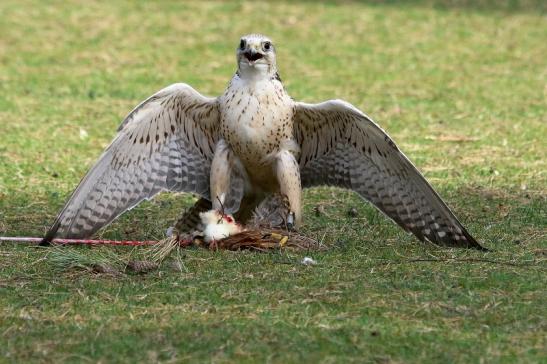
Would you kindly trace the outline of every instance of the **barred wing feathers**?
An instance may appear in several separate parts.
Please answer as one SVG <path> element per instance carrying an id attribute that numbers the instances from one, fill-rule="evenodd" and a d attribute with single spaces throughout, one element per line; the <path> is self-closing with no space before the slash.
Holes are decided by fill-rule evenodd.
<path id="1" fill-rule="evenodd" d="M 95 164 L 82 180 L 58 216 L 44 239 L 44 244 L 56 237 L 75 238 L 88 237 L 123 213 L 145 199 L 150 199 L 162 190 L 191 192 L 209 199 L 209 175 L 217 134 L 216 129 L 219 117 L 219 113 L 216 99 L 203 96 L 186 84 L 174 84 L 159 91 L 140 104 L 127 116 L 119 127 L 117 135 Z"/>
<path id="2" fill-rule="evenodd" d="M 484 249 L 466 230 L 432 187 L 383 130 L 366 115 L 347 102 L 339 100 L 332 100 L 317 104 L 296 103 L 294 130 L 295 139 L 301 148 L 299 163 L 303 187 L 322 185 L 338 186 L 356 191 L 360 196 L 369 201 L 406 231 L 412 233 L 422 241 L 427 240 L 440 245 Z"/>

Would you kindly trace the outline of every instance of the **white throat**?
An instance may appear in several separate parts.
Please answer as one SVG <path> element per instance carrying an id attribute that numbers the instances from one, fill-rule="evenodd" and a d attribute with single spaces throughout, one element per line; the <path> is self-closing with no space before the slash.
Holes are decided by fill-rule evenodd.
<path id="1" fill-rule="evenodd" d="M 243 61 L 239 63 L 238 72 L 241 79 L 247 82 L 258 82 L 264 80 L 268 80 L 272 78 L 275 74 L 275 69 L 269 65 L 260 63 L 251 66 L 247 62 Z"/>

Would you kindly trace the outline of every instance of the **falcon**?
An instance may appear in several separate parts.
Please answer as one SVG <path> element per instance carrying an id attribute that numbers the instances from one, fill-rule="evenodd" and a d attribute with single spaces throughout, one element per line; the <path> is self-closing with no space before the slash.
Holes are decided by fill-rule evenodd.
<path id="1" fill-rule="evenodd" d="M 225 210 L 244 221 L 264 199 L 276 193 L 288 198 L 290 210 L 286 220 L 289 226 L 298 227 L 302 221 L 302 189 L 320 185 L 335 186 L 355 191 L 403 228 L 421 240 L 447 246 L 484 249 L 466 230 L 432 187 L 380 126 L 364 113 L 349 103 L 341 100 L 331 100 L 316 104 L 297 102 L 289 96 L 283 85 L 276 66 L 276 49 L 270 38 L 258 34 L 242 36 L 236 51 L 238 69 L 221 96 L 213 98 L 203 96 L 187 84 L 177 83 L 160 90 L 141 103 L 123 120 L 114 139 L 77 187 L 43 239 L 45 245 L 55 237 L 72 238 L 88 237 L 143 200 L 151 198 L 162 191 L 188 192 L 201 196 L 197 204 Z"/>

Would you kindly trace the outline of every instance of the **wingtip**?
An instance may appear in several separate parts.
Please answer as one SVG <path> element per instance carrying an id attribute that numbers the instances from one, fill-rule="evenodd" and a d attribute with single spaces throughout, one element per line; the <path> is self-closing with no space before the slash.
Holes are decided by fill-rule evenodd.
<path id="1" fill-rule="evenodd" d="M 50 246 L 52 242 L 56 235 L 60 225 L 58 221 L 56 221 L 48 231 L 42 240 L 39 244 L 39 246 Z"/>
<path id="2" fill-rule="evenodd" d="M 51 241 L 45 238 L 43 238 L 41 242 L 37 245 L 42 246 L 49 246 L 51 245 Z"/>
<path id="3" fill-rule="evenodd" d="M 464 229 L 464 235 L 466 239 L 467 244 L 466 248 L 472 248 L 481 251 L 487 252 L 491 251 L 491 250 L 483 246 L 472 236 Z"/>
<path id="4" fill-rule="evenodd" d="M 40 242 L 38 245 L 41 246 L 50 246 L 53 239 L 54 238 L 54 234 L 50 234 L 50 232 L 48 232 Z"/>
<path id="5" fill-rule="evenodd" d="M 454 235 L 447 235 L 442 238 L 435 234 L 423 235 L 413 232 L 421 241 L 428 241 L 434 244 L 438 245 L 442 245 L 450 247 L 471 249 L 475 249 L 481 251 L 487 252 L 492 250 L 487 248 L 482 245 L 468 232 L 463 227 L 463 233 L 456 239 Z"/>

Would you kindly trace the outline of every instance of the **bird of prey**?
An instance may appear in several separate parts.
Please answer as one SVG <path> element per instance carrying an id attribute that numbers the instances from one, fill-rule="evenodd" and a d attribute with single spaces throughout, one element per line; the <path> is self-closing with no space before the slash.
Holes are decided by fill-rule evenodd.
<path id="1" fill-rule="evenodd" d="M 276 49 L 271 39 L 258 33 L 242 36 L 236 49 L 237 71 L 220 97 L 212 98 L 203 96 L 187 84 L 177 83 L 160 90 L 141 103 L 123 120 L 114 139 L 75 190 L 43 240 L 45 244 L 56 237 L 73 238 L 88 237 L 140 202 L 164 190 L 195 193 L 203 198 L 198 203 L 209 200 L 214 209 L 223 209 L 244 219 L 266 196 L 277 193 L 287 197 L 291 209 L 286 221 L 298 227 L 302 219 L 301 195 L 304 188 L 322 185 L 336 186 L 353 190 L 418 239 L 448 246 L 483 248 L 466 230 L 436 192 L 380 126 L 364 113 L 344 100 L 331 100 L 316 104 L 297 102 L 290 97 L 284 87 L 276 67 Z"/>

